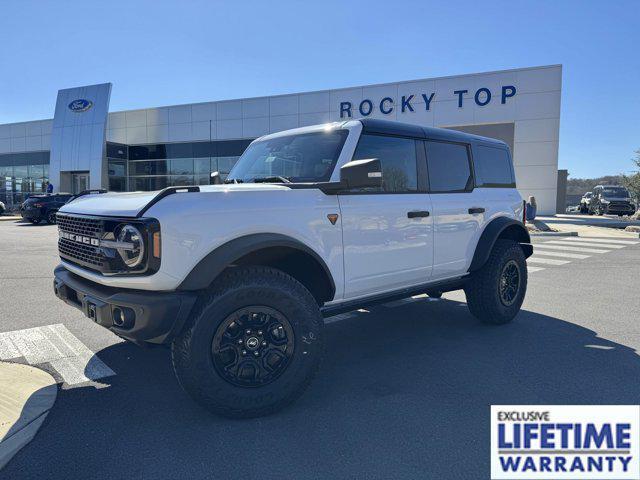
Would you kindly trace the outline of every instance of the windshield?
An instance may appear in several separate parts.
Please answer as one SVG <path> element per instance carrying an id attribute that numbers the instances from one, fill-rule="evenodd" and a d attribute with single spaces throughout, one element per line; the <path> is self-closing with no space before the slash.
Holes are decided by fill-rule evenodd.
<path id="1" fill-rule="evenodd" d="M 280 137 L 252 143 L 240 158 L 228 176 L 226 182 L 309 182 L 320 182 L 329 180 L 340 153 L 345 140 L 348 134 L 348 130 L 331 130 L 326 131 Z"/>
<path id="2" fill-rule="evenodd" d="M 630 196 L 628 191 L 622 187 L 607 187 L 602 190 L 603 197 L 623 198 L 627 198 Z"/>

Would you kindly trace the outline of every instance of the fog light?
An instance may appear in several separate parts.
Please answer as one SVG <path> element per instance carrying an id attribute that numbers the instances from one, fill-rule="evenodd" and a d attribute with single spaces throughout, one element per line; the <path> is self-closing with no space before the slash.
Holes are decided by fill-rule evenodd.
<path id="1" fill-rule="evenodd" d="M 125 307 L 115 307 L 113 310 L 113 323 L 116 327 L 126 329 L 130 329 L 134 325 L 135 321 L 135 312 L 131 308 Z"/>

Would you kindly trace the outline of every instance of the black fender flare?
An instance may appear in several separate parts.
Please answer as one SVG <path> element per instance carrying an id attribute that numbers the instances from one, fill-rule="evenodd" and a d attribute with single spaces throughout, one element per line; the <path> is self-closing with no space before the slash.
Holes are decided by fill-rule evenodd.
<path id="1" fill-rule="evenodd" d="M 320 255 L 300 241 L 285 235 L 273 233 L 262 233 L 243 236 L 229 241 L 216 248 L 208 254 L 192 269 L 179 286 L 177 290 L 201 290 L 207 288 L 222 271 L 246 255 L 265 248 L 282 247 L 295 249 L 310 255 L 323 269 L 330 283 L 331 292 L 331 299 L 335 294 L 335 283 L 329 268 Z"/>
<path id="2" fill-rule="evenodd" d="M 478 270 L 485 264 L 498 238 L 501 236 L 519 242 L 527 259 L 533 253 L 533 249 L 529 233 L 522 222 L 506 217 L 497 217 L 488 224 L 481 235 L 475 250 L 474 256 L 468 271 L 471 272 Z"/>

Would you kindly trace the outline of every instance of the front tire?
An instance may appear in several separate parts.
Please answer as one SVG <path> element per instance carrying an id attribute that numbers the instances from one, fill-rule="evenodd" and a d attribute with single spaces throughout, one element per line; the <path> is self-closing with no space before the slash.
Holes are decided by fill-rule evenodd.
<path id="1" fill-rule="evenodd" d="M 490 324 L 504 324 L 510 322 L 518 313 L 524 300 L 527 284 L 527 274 L 526 259 L 522 249 L 518 243 L 513 240 L 497 240 L 487 261 L 483 267 L 472 275 L 464 289 L 466 295 L 468 307 L 472 314 L 483 322 Z"/>
<path id="2" fill-rule="evenodd" d="M 55 211 L 51 212 L 47 215 L 47 223 L 50 224 L 56 224 L 57 222 L 57 218 L 56 216 L 57 212 Z"/>
<path id="3" fill-rule="evenodd" d="M 267 415 L 282 409 L 300 396 L 311 382 L 319 367 L 323 351 L 323 322 L 318 305 L 309 291 L 295 279 L 279 270 L 267 266 L 235 267 L 222 275 L 197 303 L 182 333 L 172 343 L 172 360 L 174 371 L 181 386 L 194 400 L 214 413 L 232 418 L 249 418 Z"/>

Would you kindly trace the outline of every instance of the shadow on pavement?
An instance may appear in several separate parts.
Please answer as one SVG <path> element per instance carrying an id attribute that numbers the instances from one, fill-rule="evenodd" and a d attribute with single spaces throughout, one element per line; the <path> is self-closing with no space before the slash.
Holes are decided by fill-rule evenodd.
<path id="1" fill-rule="evenodd" d="M 232 421 L 212 416 L 190 401 L 173 378 L 167 349 L 144 350 L 123 343 L 97 353 L 118 375 L 105 380 L 108 388 L 89 387 L 60 390 L 57 403 L 38 436 L 0 474 L 0 478 L 261 478 L 402 478 L 473 479 L 489 477 L 489 405 L 494 404 L 637 404 L 639 396 L 640 359 L 631 348 L 596 337 L 596 332 L 553 318 L 524 310 L 512 324 L 499 327 L 481 325 L 469 314 L 465 304 L 446 300 L 435 302 L 422 301 L 394 308 L 381 307 L 353 318 L 327 325 L 327 358 L 316 381 L 297 403 L 275 416 L 245 421 Z"/>

